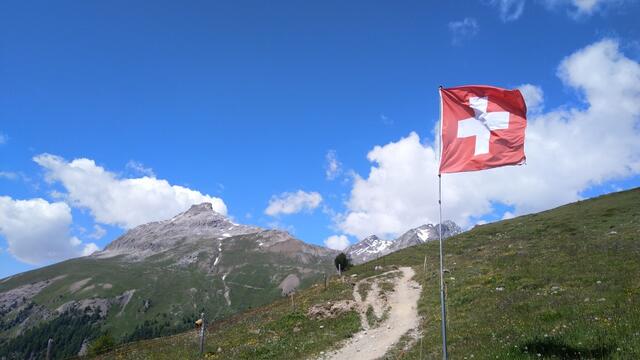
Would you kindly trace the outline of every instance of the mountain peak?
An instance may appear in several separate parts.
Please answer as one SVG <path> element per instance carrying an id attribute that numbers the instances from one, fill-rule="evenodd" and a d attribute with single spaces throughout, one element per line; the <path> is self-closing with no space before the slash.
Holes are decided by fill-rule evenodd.
<path id="1" fill-rule="evenodd" d="M 169 221 L 174 222 L 192 222 L 199 223 L 199 225 L 218 226 L 225 226 L 226 224 L 231 222 L 226 216 L 215 211 L 211 203 L 206 202 L 192 205 L 188 210 L 175 216 Z"/>
<path id="2" fill-rule="evenodd" d="M 415 228 L 409 230 L 394 240 L 386 240 L 378 238 L 376 235 L 371 235 L 344 250 L 351 257 L 353 262 L 358 264 L 395 251 L 411 246 L 438 239 L 438 224 L 424 224 Z M 462 230 L 455 222 L 448 220 L 442 222 L 442 237 L 446 238 L 460 233 Z"/>
<path id="3" fill-rule="evenodd" d="M 209 212 L 214 211 L 213 208 L 212 204 L 207 202 L 204 202 L 204 203 L 192 205 L 185 213 L 196 213 Z"/>
<path id="4" fill-rule="evenodd" d="M 212 203 L 193 204 L 188 210 L 177 215 L 170 219 L 144 224 L 132 229 L 106 246 L 104 251 L 96 254 L 96 256 L 114 256 L 124 253 L 131 257 L 142 258 L 176 247 L 189 243 L 193 243 L 205 238 L 220 240 L 238 235 L 261 232 L 263 230 L 257 227 L 237 224 L 233 222 L 227 217 L 213 210 Z"/>
<path id="5" fill-rule="evenodd" d="M 363 242 L 371 242 L 377 240 L 379 240 L 379 237 L 376 235 L 371 235 L 361 240 Z"/>

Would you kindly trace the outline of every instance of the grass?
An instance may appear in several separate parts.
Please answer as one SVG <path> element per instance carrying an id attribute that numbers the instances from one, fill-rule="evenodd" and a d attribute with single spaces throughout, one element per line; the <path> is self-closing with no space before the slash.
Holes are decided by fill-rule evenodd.
<path id="1" fill-rule="evenodd" d="M 640 359 L 640 208 L 640 188 L 568 205 L 548 211 L 481 226 L 445 241 L 445 256 L 449 351 L 451 359 Z M 313 357 L 334 347 L 359 329 L 359 319 L 356 313 L 347 313 L 340 317 L 316 322 L 303 315 L 309 306 L 331 300 L 351 298 L 351 284 L 331 281 L 328 292 L 318 285 L 300 293 L 297 298 L 298 310 L 293 312 L 285 299 L 213 325 L 206 344 L 206 357 L 214 359 L 292 359 Z M 387 355 L 389 359 L 441 359 L 439 286 L 438 279 L 438 244 L 433 242 L 402 250 L 351 269 L 361 279 L 380 274 L 373 267 L 386 264 L 384 272 L 395 266 L 412 266 L 423 289 L 418 308 L 421 318 L 422 340 L 412 341 L 407 337 Z M 197 357 L 193 332 L 167 340 L 166 338 L 133 344 L 104 358 L 185 359 Z M 427 272 L 422 269 L 425 255 L 427 259 Z"/>
<path id="2" fill-rule="evenodd" d="M 283 299 L 266 306 L 248 311 L 242 314 L 211 324 L 206 336 L 204 359 L 268 359 L 301 358 L 316 355 L 360 330 L 360 318 L 354 310 L 337 317 L 314 321 L 308 318 L 305 313 L 310 306 L 336 299 L 352 299 L 352 287 L 350 283 L 332 278 L 326 291 L 323 286 L 319 284 L 307 290 L 295 295 L 295 310 L 291 306 L 290 299 Z M 194 330 L 172 337 L 155 339 L 129 344 L 101 357 L 105 359 L 191 359 L 200 358 L 198 351 L 198 339 Z"/>
<path id="3" fill-rule="evenodd" d="M 368 293 L 371 289 L 371 283 L 367 281 L 362 281 L 358 287 L 358 292 L 360 296 L 363 301 L 366 300 L 366 297 Z"/>
<path id="4" fill-rule="evenodd" d="M 545 212 L 480 226 L 445 242 L 445 257 L 447 296 L 449 351 L 452 359 L 478 358 L 523 359 L 540 358 L 573 359 L 593 358 L 640 359 L 640 190 L 636 189 L 568 205 Z M 388 263 L 413 266 L 423 289 L 419 304 L 424 336 L 421 349 L 419 342 L 402 354 L 402 359 L 418 359 L 421 350 L 425 358 L 434 359 L 441 357 L 440 320 L 437 243 L 430 243 L 391 254 L 384 260 Z M 423 272 L 422 265 L 426 254 L 429 271 Z M 364 266 L 373 267 L 376 261 Z"/>

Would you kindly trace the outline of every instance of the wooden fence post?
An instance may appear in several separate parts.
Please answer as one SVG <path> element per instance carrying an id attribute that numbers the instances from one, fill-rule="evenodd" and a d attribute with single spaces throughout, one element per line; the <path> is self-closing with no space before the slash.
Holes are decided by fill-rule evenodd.
<path id="1" fill-rule="evenodd" d="M 205 314 L 203 313 L 201 313 L 202 325 L 201 324 L 200 335 L 200 354 L 203 354 L 204 350 L 205 333 L 206 323 L 205 318 Z"/>

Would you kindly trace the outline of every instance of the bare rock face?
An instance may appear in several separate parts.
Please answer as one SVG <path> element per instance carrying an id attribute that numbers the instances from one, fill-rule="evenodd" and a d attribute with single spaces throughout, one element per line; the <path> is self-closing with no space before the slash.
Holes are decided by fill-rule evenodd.
<path id="1" fill-rule="evenodd" d="M 0 317 L 7 313 L 25 306 L 29 303 L 31 299 L 52 283 L 65 277 L 64 275 L 50 279 L 28 284 L 0 293 Z"/>
<path id="2" fill-rule="evenodd" d="M 171 219 L 141 225 L 132 229 L 108 245 L 104 251 L 95 253 L 95 257 L 104 258 L 125 254 L 128 258 L 142 259 L 176 247 L 195 242 L 204 238 L 215 238 L 221 240 L 234 236 L 259 232 L 264 230 L 257 227 L 236 224 L 223 215 L 214 211 L 210 203 L 203 203 L 198 205 L 194 205 L 187 211 L 177 215 Z"/>
<path id="3" fill-rule="evenodd" d="M 307 264 L 315 257 L 337 256 L 337 252 L 333 250 L 305 243 L 293 237 L 287 232 L 279 230 L 266 230 L 256 234 L 256 240 L 261 249 L 268 252 L 277 253 L 297 260 L 303 264 Z"/>
<path id="4" fill-rule="evenodd" d="M 438 240 L 438 224 L 426 224 L 409 230 L 394 240 L 386 240 L 378 238 L 376 235 L 372 235 L 345 249 L 345 254 L 351 257 L 353 263 L 357 264 L 369 261 L 381 256 L 412 246 L 434 240 Z M 447 220 L 442 223 L 442 235 L 443 239 L 462 233 L 462 229 L 452 221 Z"/>
<path id="5" fill-rule="evenodd" d="M 91 315 L 96 314 L 103 318 L 105 318 L 112 306 L 119 305 L 122 309 L 118 315 L 120 315 L 130 300 L 136 289 L 132 289 L 124 292 L 124 293 L 114 298 L 89 298 L 80 300 L 76 300 L 65 303 L 58 307 L 55 311 L 59 314 L 63 314 L 70 311 L 79 311 Z"/>
<path id="6" fill-rule="evenodd" d="M 375 235 L 368 236 L 359 242 L 349 247 L 345 250 L 345 254 L 349 255 L 353 263 L 357 264 L 366 262 L 374 259 L 379 256 L 386 254 L 393 243 L 393 241 L 381 239 Z"/>

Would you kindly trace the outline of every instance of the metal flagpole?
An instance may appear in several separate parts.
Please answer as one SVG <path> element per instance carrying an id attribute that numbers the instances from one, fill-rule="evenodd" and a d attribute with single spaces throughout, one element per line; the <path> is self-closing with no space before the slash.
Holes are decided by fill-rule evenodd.
<path id="1" fill-rule="evenodd" d="M 441 174 L 438 172 L 438 192 L 439 198 L 438 202 L 439 206 L 439 226 L 438 228 L 439 244 L 440 274 L 440 291 L 441 313 L 441 321 L 442 343 L 443 359 L 448 360 L 447 345 L 446 318 L 446 313 L 444 273 L 443 241 L 442 238 L 442 187 Z M 440 85 L 439 90 L 441 103 L 440 106 L 441 111 L 440 122 L 440 134 L 439 155 L 440 161 L 442 154 L 442 91 L 443 87 Z"/>
<path id="2" fill-rule="evenodd" d="M 441 174 L 438 174 L 439 186 L 439 229 L 438 233 L 439 237 L 439 246 L 440 268 L 440 291 L 441 313 L 441 320 L 443 355 L 443 359 L 448 360 L 447 347 L 446 315 L 446 312 L 444 276 L 444 265 L 442 231 L 442 207 Z"/>

